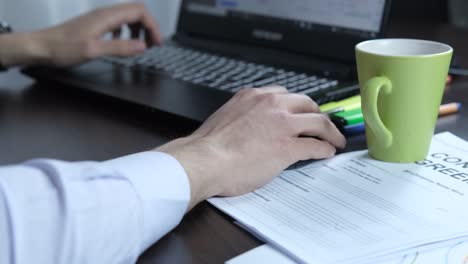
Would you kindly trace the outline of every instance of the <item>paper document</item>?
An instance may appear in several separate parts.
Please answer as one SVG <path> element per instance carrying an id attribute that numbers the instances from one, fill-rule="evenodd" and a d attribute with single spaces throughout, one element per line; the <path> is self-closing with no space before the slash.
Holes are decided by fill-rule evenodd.
<path id="1" fill-rule="evenodd" d="M 393 260 L 394 261 L 379 262 L 379 264 L 468 264 L 468 242 L 456 242 L 449 246 L 433 250 L 420 250 L 415 252 Z"/>
<path id="2" fill-rule="evenodd" d="M 225 263 L 228 264 L 257 264 L 261 263 L 276 264 L 298 264 L 292 260 L 287 256 L 278 251 L 270 246 L 266 244 L 261 246 L 260 246 L 249 251 L 230 260 Z"/>
<path id="3" fill-rule="evenodd" d="M 450 246 L 428 251 L 422 250 L 386 261 L 377 261 L 373 264 L 468 264 L 468 242 L 458 242 L 450 245 Z M 277 264 L 298 264 L 287 256 L 283 254 L 269 245 L 265 244 L 236 257 L 226 262 L 226 264 L 256 264 L 260 263 Z"/>
<path id="4" fill-rule="evenodd" d="M 369 263 L 387 255 L 413 252 L 420 246 L 430 246 L 435 243 L 464 238 L 468 236 L 468 147 L 468 143 L 449 133 L 443 133 L 434 137 L 427 160 L 412 164 L 402 164 L 379 162 L 368 157 L 367 151 L 360 151 L 341 155 L 329 160 L 311 164 L 302 168 L 284 172 L 269 184 L 253 193 L 233 198 L 213 198 L 208 201 L 231 216 L 272 245 L 298 262 L 311 263 Z"/>

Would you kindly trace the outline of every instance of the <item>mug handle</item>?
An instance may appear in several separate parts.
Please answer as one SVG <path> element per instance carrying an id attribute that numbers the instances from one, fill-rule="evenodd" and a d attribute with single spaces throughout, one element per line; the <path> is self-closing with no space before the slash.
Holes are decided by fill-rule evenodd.
<path id="1" fill-rule="evenodd" d="M 390 94 L 392 90 L 392 84 L 390 80 L 385 77 L 382 76 L 378 77 L 374 77 L 367 82 L 364 87 L 362 91 L 362 101 L 366 103 L 362 103 L 362 109 L 365 119 L 366 124 L 372 131 L 376 137 L 379 143 L 386 148 L 390 146 L 393 141 L 393 137 L 392 133 L 388 130 L 382 121 L 378 112 L 378 98 L 381 90 L 387 94 Z"/>

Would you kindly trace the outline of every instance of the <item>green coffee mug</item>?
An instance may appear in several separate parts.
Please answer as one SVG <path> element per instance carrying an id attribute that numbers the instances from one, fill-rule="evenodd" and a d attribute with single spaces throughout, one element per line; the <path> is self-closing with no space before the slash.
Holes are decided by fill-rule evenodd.
<path id="1" fill-rule="evenodd" d="M 446 81 L 453 50 L 450 46 L 440 43 L 430 41 L 409 39 L 379 39 L 362 42 L 356 46 L 356 54 L 358 73 L 361 90 L 362 108 L 366 126 L 366 134 L 369 151 L 369 155 L 377 160 L 407 163 L 422 160 L 427 156 L 430 146 Z"/>

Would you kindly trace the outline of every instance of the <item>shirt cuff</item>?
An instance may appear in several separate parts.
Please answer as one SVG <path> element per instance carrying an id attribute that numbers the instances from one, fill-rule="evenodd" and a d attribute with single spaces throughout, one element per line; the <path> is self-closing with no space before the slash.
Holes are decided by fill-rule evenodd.
<path id="1" fill-rule="evenodd" d="M 182 165 L 173 157 L 165 153 L 153 151 L 149 151 L 131 155 L 103 162 L 104 165 L 109 167 L 128 179 L 132 183 L 142 202 L 143 214 L 143 240 L 142 251 L 152 245 L 164 235 L 178 225 L 188 208 L 190 200 L 190 185 L 188 177 Z"/>

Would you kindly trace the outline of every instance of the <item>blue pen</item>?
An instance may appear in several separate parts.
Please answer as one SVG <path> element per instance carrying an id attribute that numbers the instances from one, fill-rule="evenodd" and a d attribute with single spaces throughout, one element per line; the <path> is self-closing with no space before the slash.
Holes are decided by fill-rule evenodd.
<path id="1" fill-rule="evenodd" d="M 365 132 L 365 125 L 364 123 L 360 123 L 352 125 L 344 126 L 343 131 L 344 134 L 349 136 L 350 135 L 354 135 L 361 134 Z"/>

